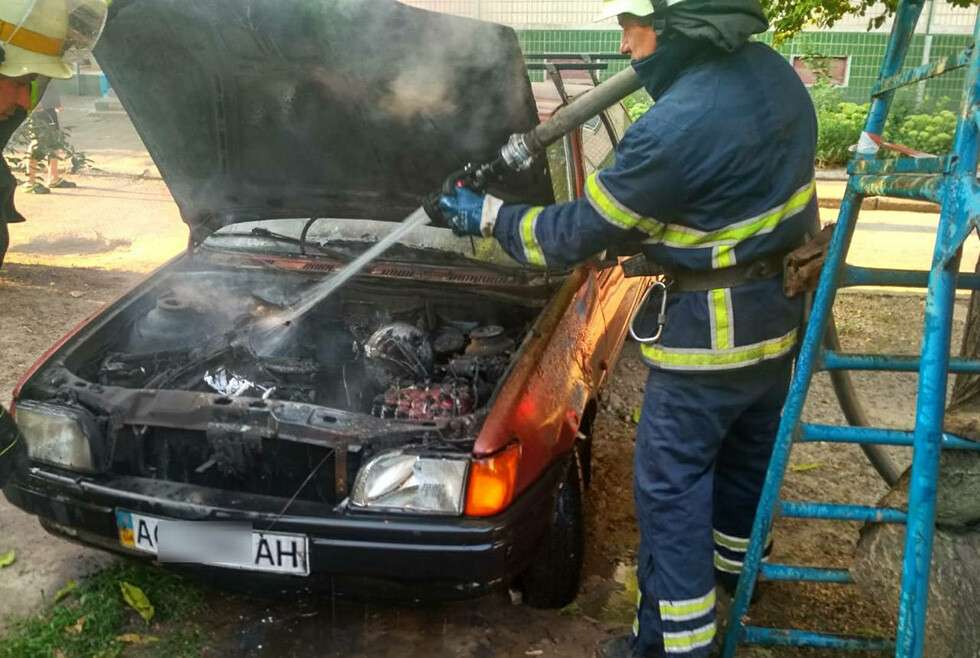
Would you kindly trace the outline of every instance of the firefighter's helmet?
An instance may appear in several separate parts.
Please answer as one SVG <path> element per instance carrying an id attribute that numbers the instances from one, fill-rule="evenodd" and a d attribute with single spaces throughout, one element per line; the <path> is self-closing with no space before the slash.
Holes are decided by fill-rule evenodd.
<path id="1" fill-rule="evenodd" d="M 616 17 L 623 14 L 629 14 L 641 17 L 652 15 L 654 12 L 654 7 L 651 0 L 603 0 L 601 14 L 598 20 L 604 20 Z"/>
<path id="2" fill-rule="evenodd" d="M 65 54 L 73 50 L 86 50 L 94 46 L 103 29 L 108 11 L 108 0 L 3 0 L 0 7 L 0 76 L 17 77 L 33 74 L 53 78 L 66 79 L 71 77 L 72 71 L 65 61 Z"/>

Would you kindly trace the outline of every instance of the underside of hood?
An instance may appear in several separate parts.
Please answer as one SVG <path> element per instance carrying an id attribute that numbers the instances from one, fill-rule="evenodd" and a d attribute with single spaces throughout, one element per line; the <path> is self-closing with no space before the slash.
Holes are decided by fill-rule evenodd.
<path id="1" fill-rule="evenodd" d="M 423 11 L 386 0 L 114 0 L 109 21 L 95 55 L 145 143 L 197 240 L 230 223 L 271 218 L 316 216 L 399 221 L 407 215 L 452 172 L 468 163 L 490 160 L 511 133 L 529 131 L 537 122 L 537 112 L 515 32 L 502 26 Z M 547 167 L 542 165 L 493 191 L 508 200 L 547 203 L 553 199 Z"/>

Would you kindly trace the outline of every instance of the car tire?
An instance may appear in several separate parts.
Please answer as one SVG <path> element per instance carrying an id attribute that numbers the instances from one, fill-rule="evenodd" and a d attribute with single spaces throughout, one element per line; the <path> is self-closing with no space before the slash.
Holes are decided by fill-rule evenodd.
<path id="1" fill-rule="evenodd" d="M 519 581 L 524 603 L 534 608 L 553 609 L 565 607 L 575 600 L 580 586 L 584 549 L 584 531 L 583 494 L 577 459 L 573 457 L 559 486 L 555 496 L 550 522 L 543 538 L 538 552 Z"/>

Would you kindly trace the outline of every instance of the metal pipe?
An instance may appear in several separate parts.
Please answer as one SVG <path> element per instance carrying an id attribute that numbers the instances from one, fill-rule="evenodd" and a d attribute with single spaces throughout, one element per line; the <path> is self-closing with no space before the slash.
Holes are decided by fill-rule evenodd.
<path id="1" fill-rule="evenodd" d="M 921 61 L 922 66 L 926 66 L 930 63 L 933 43 L 933 35 L 932 31 L 935 13 L 936 0 L 930 0 L 926 23 L 924 43 Z M 917 93 L 917 104 L 921 105 L 924 101 L 926 90 L 926 83 L 924 80 L 918 84 Z"/>
<path id="2" fill-rule="evenodd" d="M 830 375 L 833 388 L 841 409 L 849 425 L 856 427 L 870 427 L 871 423 L 858 396 L 850 373 L 843 370 L 831 370 Z M 876 445 L 862 444 L 861 448 L 872 466 L 883 480 L 891 487 L 897 483 L 901 475 L 901 471 L 895 462 L 881 446 Z M 833 352 L 840 352 L 840 343 L 835 320 L 831 314 L 825 338 L 825 347 Z"/>

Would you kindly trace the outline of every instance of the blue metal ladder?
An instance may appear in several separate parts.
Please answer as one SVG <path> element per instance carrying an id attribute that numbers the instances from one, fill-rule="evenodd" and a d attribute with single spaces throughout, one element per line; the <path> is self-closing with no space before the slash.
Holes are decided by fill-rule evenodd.
<path id="1" fill-rule="evenodd" d="M 961 52 L 938 62 L 903 71 L 903 65 L 925 0 L 901 0 L 858 152 L 849 166 L 849 181 L 820 281 L 778 434 L 737 592 L 732 604 L 723 657 L 732 658 L 740 645 L 799 646 L 889 652 L 900 658 L 919 658 L 923 655 L 940 449 L 980 449 L 980 444 L 943 433 L 948 373 L 980 373 L 980 362 L 950 358 L 951 326 L 956 288 L 980 290 L 980 276 L 959 274 L 962 243 L 980 223 L 980 186 L 977 182 L 978 142 L 980 135 L 980 17 L 975 27 L 973 44 Z M 774 581 L 809 581 L 846 584 L 853 581 L 847 570 L 762 563 L 764 545 L 775 515 L 800 518 L 907 524 L 897 636 L 893 639 L 866 638 L 746 625 L 746 616 L 757 576 Z M 910 446 L 914 451 L 907 512 L 899 509 L 779 500 L 793 441 Z M 824 349 L 823 344 L 837 290 L 841 287 L 866 285 L 927 287 L 925 325 L 920 357 L 848 354 Z M 812 376 L 817 369 L 919 372 L 918 393 L 914 431 L 804 424 L 800 420 Z M 929 272 L 860 268 L 847 265 L 846 257 L 864 197 L 890 196 L 931 201 L 941 205 L 932 266 Z M 965 66 L 967 71 L 962 108 L 951 153 L 940 157 L 875 158 L 876 144 L 867 137 L 882 134 L 896 90 Z"/>

